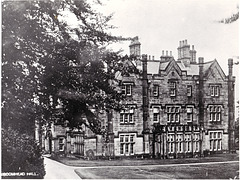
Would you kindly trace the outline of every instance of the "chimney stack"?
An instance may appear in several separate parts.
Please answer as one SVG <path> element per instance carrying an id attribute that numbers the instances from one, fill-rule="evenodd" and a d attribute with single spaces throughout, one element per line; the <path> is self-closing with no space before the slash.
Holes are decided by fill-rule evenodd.
<path id="1" fill-rule="evenodd" d="M 140 57 L 141 53 L 141 42 L 140 44 L 139 39 L 137 35 L 136 37 L 132 38 L 131 44 L 129 46 L 130 51 L 130 55 L 134 55 Z"/>
<path id="2" fill-rule="evenodd" d="M 192 50 L 190 50 L 190 62 L 192 63 L 196 63 L 196 50 L 194 49 L 194 45 L 192 45 Z"/>
<path id="3" fill-rule="evenodd" d="M 232 76 L 233 72 L 233 59 L 228 59 L 228 64 L 229 70 L 228 68 L 229 72 L 229 76 Z"/>
<path id="4" fill-rule="evenodd" d="M 199 124 L 203 126 L 204 126 L 204 87 L 203 82 L 204 84 L 203 77 L 203 73 L 204 59 L 203 57 L 199 57 L 199 88 L 198 86 L 199 92 Z"/>
<path id="5" fill-rule="evenodd" d="M 234 125 L 235 127 L 234 107 L 234 90 L 235 78 L 231 75 L 233 75 L 233 59 L 228 59 L 229 74 L 228 75 L 228 125 L 229 135 L 228 140 L 229 152 L 236 152 L 235 145 L 235 137 L 234 139 L 235 134 L 235 130 Z"/>

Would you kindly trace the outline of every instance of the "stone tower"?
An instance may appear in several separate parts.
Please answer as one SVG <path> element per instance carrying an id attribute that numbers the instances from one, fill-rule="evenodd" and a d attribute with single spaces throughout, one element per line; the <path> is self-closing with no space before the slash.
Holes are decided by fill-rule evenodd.
<path id="1" fill-rule="evenodd" d="M 136 56 L 138 60 L 136 62 L 136 66 L 138 69 L 142 69 L 142 64 L 140 60 L 141 56 L 141 42 L 140 44 L 139 40 L 138 36 L 137 36 L 133 38 L 130 45 L 129 46 L 130 51 L 130 55 L 132 55 Z"/>
<path id="2" fill-rule="evenodd" d="M 131 44 L 129 45 L 130 51 L 130 55 L 132 55 L 139 56 L 140 58 L 141 52 L 141 48 L 140 50 L 141 46 L 141 43 L 139 41 L 138 36 L 137 36 L 133 38 Z"/>

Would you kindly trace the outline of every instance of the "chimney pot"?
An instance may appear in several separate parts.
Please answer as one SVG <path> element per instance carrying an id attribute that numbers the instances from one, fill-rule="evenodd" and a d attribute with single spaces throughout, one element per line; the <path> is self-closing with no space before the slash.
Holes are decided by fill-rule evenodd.
<path id="1" fill-rule="evenodd" d="M 151 56 L 149 54 L 149 60 L 151 60 Z"/>
<path id="2" fill-rule="evenodd" d="M 154 56 L 152 56 L 152 60 L 154 60 Z"/>
<path id="3" fill-rule="evenodd" d="M 168 51 L 166 51 L 166 56 L 168 56 Z"/>
<path id="4" fill-rule="evenodd" d="M 170 56 L 172 56 L 172 51 L 170 51 Z"/>
<path id="5" fill-rule="evenodd" d="M 192 45 L 192 50 L 194 50 L 194 45 Z"/>
<path id="6" fill-rule="evenodd" d="M 162 56 L 164 56 L 164 50 L 162 50 Z"/>
<path id="7" fill-rule="evenodd" d="M 185 45 L 187 45 L 187 40 L 185 40 Z"/>
<path id="8" fill-rule="evenodd" d="M 228 60 L 228 65 L 231 66 L 233 65 L 233 60 L 234 59 L 230 58 Z"/>
<path id="9" fill-rule="evenodd" d="M 179 41 L 179 47 L 183 46 L 182 45 L 181 41 Z"/>
<path id="10" fill-rule="evenodd" d="M 233 73 L 233 60 L 234 59 L 230 58 L 228 60 L 228 71 L 229 77 L 231 77 Z"/>
<path id="11" fill-rule="evenodd" d="M 182 42 L 182 45 L 184 45 L 184 39 Z"/>
<path id="12" fill-rule="evenodd" d="M 198 61 L 199 59 L 199 64 L 203 64 L 204 62 L 204 58 L 203 57 L 199 57 Z"/>

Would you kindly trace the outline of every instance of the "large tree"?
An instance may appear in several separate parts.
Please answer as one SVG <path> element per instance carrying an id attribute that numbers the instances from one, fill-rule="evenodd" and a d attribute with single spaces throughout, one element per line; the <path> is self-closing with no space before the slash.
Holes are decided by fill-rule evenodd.
<path id="1" fill-rule="evenodd" d="M 3 110 L 4 125 L 9 123 L 24 131 L 26 124 L 34 126 L 34 119 L 48 120 L 51 116 L 60 98 L 66 110 L 65 114 L 70 116 L 64 118 L 72 119 L 75 114 L 84 113 L 88 117 L 93 117 L 88 107 L 103 108 L 107 103 L 109 108 L 117 108 L 120 96 L 111 84 L 109 80 L 114 80 L 114 73 L 121 68 L 127 57 L 122 57 L 115 53 L 106 51 L 106 45 L 119 39 L 104 32 L 109 28 L 108 22 L 112 16 L 104 16 L 92 10 L 89 4 L 82 0 L 75 1 L 67 0 L 60 1 L 27 1 L 11 2 L 7 1 L 3 2 L 3 53 L 2 70 L 3 100 L 2 104 Z M 74 28 L 67 24 L 62 17 L 63 12 L 73 13 L 77 20 Z M 72 125 L 76 126 L 76 121 L 71 121 Z M 18 117 L 15 113 L 19 113 Z"/>
<path id="2" fill-rule="evenodd" d="M 101 133 L 99 126 L 100 120 L 91 110 L 92 108 L 105 110 L 121 108 L 120 100 L 123 98 L 115 87 L 118 82 L 114 75 L 117 71 L 126 73 L 135 72 L 136 69 L 123 65 L 131 58 L 126 56 L 123 57 L 117 52 L 106 51 L 106 47 L 109 43 L 124 39 L 109 35 L 106 31 L 113 26 L 107 25 L 112 16 L 105 16 L 93 10 L 89 4 L 84 0 L 79 0 L 41 1 L 4 1 L 2 4 L 2 42 L 3 48 L 2 61 L 2 124 L 3 132 L 8 130 L 10 127 L 21 134 L 33 135 L 36 121 L 42 124 L 54 119 L 54 115 L 56 108 L 60 103 L 63 107 L 59 119 L 68 120 L 71 127 L 78 127 L 83 123 L 92 129 L 95 133 Z M 67 20 L 62 14 L 73 14 L 76 19 L 76 24 L 74 27 L 68 24 Z M 4 153 L 11 152 L 6 145 Z M 13 138 L 4 136 L 6 141 Z M 87 120 L 83 121 L 83 114 Z M 95 3 L 101 4 L 97 0 Z M 5 145 L 10 143 L 3 143 Z"/>

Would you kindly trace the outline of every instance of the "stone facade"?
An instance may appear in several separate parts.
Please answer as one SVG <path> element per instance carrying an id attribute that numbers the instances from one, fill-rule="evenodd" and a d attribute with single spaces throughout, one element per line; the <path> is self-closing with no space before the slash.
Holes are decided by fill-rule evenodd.
<path id="1" fill-rule="evenodd" d="M 98 115 L 103 120 L 102 127 L 108 127 L 110 133 L 106 136 L 96 135 L 86 129 L 84 132 L 68 132 L 58 127 L 52 130 L 52 135 L 54 151 L 60 151 L 62 140 L 65 147 L 64 153 L 71 153 L 89 157 L 102 156 L 116 157 L 117 156 L 149 156 L 163 158 L 174 158 L 199 156 L 209 153 L 220 153 L 235 150 L 233 149 L 234 121 L 234 97 L 230 96 L 234 93 L 234 77 L 232 77 L 232 60 L 229 58 L 229 74 L 227 77 L 216 60 L 205 62 L 203 58 L 196 59 L 196 51 L 193 45 L 191 50 L 186 40 L 180 42 L 178 49 L 178 58 L 176 61 L 170 52 L 163 53 L 159 60 L 148 58 L 144 54 L 141 58 L 140 43 L 136 37 L 130 45 L 130 54 L 135 54 L 139 59 L 135 66 L 143 71 L 142 75 L 132 74 L 128 76 L 122 76 L 120 86 L 126 97 L 124 102 L 127 108 L 120 112 L 112 111 L 110 120 L 105 112 Z M 81 150 L 76 150 L 76 143 Z"/>

